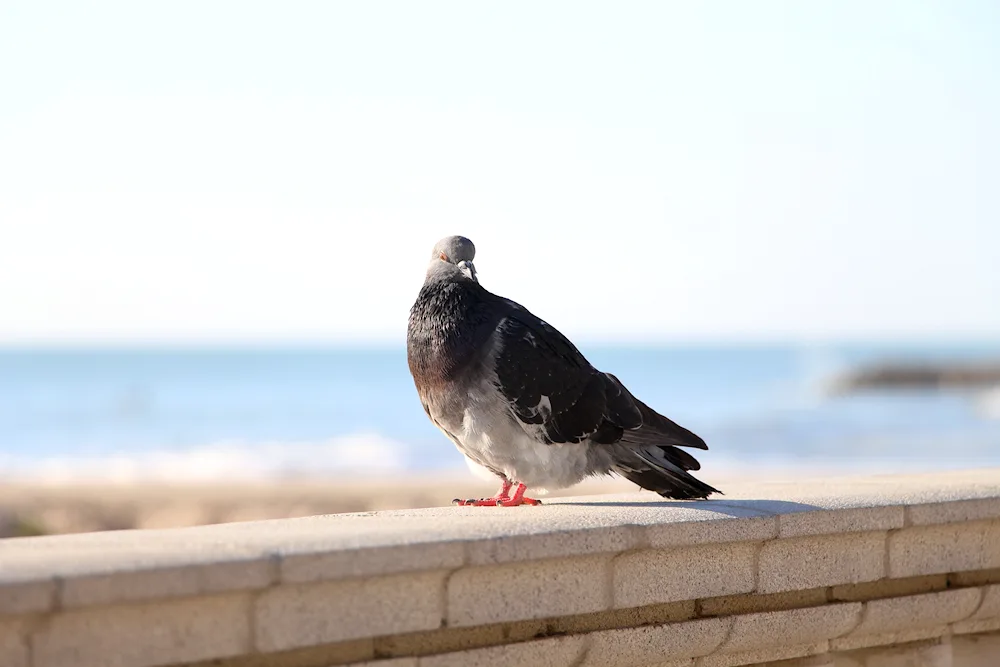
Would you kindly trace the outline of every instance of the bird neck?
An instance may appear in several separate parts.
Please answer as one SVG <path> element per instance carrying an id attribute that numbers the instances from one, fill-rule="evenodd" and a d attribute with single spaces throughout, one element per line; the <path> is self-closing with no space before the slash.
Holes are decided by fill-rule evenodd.
<path id="1" fill-rule="evenodd" d="M 428 281 L 423 287 L 411 309 L 408 325 L 407 347 L 410 370 L 418 384 L 435 384 L 452 379 L 466 367 L 487 340 L 495 325 L 490 326 L 490 316 L 472 282 L 466 281 Z"/>

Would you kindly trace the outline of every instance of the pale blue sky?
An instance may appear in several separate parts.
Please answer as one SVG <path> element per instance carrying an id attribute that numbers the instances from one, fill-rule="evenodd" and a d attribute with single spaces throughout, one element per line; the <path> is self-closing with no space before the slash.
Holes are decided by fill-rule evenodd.
<path id="1" fill-rule="evenodd" d="M 910 2 L 320 2 L 0 3 L 0 341 L 399 340 L 432 243 L 446 234 L 463 233 L 477 242 L 480 280 L 581 340 L 645 340 L 987 337 L 1000 333 L 1000 6 L 992 2 Z"/>

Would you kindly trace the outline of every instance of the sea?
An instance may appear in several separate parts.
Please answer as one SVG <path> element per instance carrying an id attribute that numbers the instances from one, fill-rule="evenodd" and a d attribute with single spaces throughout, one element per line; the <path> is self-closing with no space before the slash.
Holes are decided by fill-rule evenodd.
<path id="1" fill-rule="evenodd" d="M 430 423 L 420 406 L 401 346 L 372 349 L 338 347 L 180 348 L 0 349 L 0 479 L 122 482 L 271 480 L 295 478 L 379 477 L 467 470 L 454 445 Z M 753 475 L 774 467 L 851 472 L 931 471 L 980 466 L 1000 466 L 1000 394 L 981 391 L 881 390 L 842 395 L 830 390 L 838 377 L 862 364 L 896 360 L 1000 360 L 1000 345 L 851 344 L 763 345 L 580 346 L 595 367 L 614 373 L 641 400 L 705 438 L 711 449 L 696 453 L 705 470 Z"/>

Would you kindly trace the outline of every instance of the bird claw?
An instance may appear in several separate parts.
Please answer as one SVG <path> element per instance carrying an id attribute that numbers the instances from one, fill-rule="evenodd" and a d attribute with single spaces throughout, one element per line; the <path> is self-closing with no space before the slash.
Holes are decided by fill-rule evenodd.
<path id="1" fill-rule="evenodd" d="M 497 506 L 510 507 L 525 505 L 537 506 L 542 504 L 541 500 L 525 497 L 518 499 L 510 499 L 497 501 Z"/>
<path id="2" fill-rule="evenodd" d="M 511 500 L 507 497 L 489 497 L 491 498 L 469 499 L 453 499 L 453 504 L 460 506 L 500 506 L 501 503 Z"/>

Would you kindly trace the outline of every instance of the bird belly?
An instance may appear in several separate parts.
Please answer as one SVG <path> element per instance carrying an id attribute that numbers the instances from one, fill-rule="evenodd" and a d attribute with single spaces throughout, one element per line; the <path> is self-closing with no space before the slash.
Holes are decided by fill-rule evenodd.
<path id="1" fill-rule="evenodd" d="M 582 444 L 545 444 L 530 436 L 509 412 L 495 413 L 476 406 L 465 408 L 461 425 L 457 430 L 462 450 L 472 462 L 502 472 L 511 481 L 523 483 L 536 493 L 543 494 L 547 491 L 569 487 L 579 482 L 589 474 L 586 447 Z"/>

